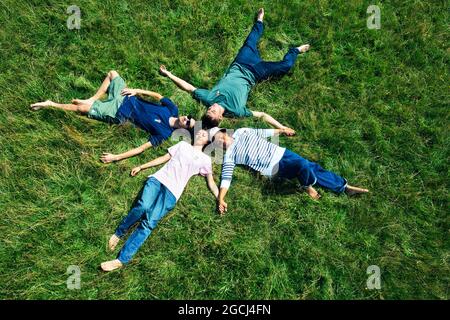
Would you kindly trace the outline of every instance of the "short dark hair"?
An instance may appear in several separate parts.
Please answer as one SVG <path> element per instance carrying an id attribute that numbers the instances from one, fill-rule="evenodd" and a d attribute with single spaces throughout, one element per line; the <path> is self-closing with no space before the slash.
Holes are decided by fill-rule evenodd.
<path id="1" fill-rule="evenodd" d="M 218 126 L 220 122 L 218 120 L 212 119 L 206 114 L 204 115 L 203 116 L 201 120 L 202 122 L 202 129 L 203 129 L 207 130 Z"/>

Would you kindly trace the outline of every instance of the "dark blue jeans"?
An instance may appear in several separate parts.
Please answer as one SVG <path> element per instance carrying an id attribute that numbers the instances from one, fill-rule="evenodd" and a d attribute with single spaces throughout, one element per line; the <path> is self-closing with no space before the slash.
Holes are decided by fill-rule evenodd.
<path id="1" fill-rule="evenodd" d="M 310 161 L 287 149 L 286 150 L 279 164 L 277 176 L 281 178 L 290 179 L 297 178 L 303 187 L 308 187 L 316 184 L 322 187 L 338 193 L 344 192 L 347 184 L 345 179 L 334 173 L 326 170 L 316 163 Z"/>
<path id="2" fill-rule="evenodd" d="M 234 61 L 246 67 L 251 71 L 252 71 L 258 81 L 262 81 L 272 77 L 280 77 L 286 74 L 293 66 L 300 52 L 297 48 L 290 48 L 289 50 L 282 60 L 277 62 L 268 62 L 261 59 L 257 46 L 257 44 L 263 32 L 264 27 L 262 21 L 257 21 L 253 26 L 251 31 L 237 55 Z"/>
<path id="3" fill-rule="evenodd" d="M 139 221 L 140 222 L 135 231 L 131 234 L 121 250 L 119 254 L 118 259 L 124 264 L 129 262 L 151 233 L 161 219 L 170 211 L 175 207 L 176 199 L 174 195 L 162 184 L 156 178 L 150 177 L 147 181 L 138 200 L 125 218 L 121 222 L 115 233 L 119 238 L 123 237 L 132 226 Z"/>

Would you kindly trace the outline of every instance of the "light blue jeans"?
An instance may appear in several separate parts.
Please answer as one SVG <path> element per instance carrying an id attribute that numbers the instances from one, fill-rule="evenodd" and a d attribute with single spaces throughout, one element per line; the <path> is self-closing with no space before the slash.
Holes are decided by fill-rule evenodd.
<path id="1" fill-rule="evenodd" d="M 146 182 L 140 197 L 128 214 L 121 222 L 115 233 L 119 238 L 123 237 L 132 226 L 139 221 L 139 223 L 135 231 L 131 234 L 119 253 L 118 258 L 124 265 L 129 262 L 151 233 L 161 219 L 176 206 L 176 198 L 169 190 L 154 177 L 150 177 Z"/>

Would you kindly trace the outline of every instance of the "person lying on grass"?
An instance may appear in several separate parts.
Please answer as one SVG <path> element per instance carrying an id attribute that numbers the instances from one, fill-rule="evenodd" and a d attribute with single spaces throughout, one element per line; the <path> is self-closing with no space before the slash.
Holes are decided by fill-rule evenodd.
<path id="1" fill-rule="evenodd" d="M 216 147 L 222 147 L 226 150 L 223 161 L 218 207 L 220 213 L 223 214 L 227 211 L 227 204 L 224 200 L 231 183 L 233 172 L 236 165 L 244 165 L 269 177 L 276 177 L 288 179 L 292 179 L 296 178 L 309 196 L 314 199 L 319 199 L 320 195 L 313 186 L 317 185 L 324 188 L 329 189 L 337 193 L 345 192 L 350 195 L 369 192 L 368 190 L 348 185 L 345 179 L 332 172 L 324 170 L 321 166 L 316 163 L 307 160 L 295 153 L 266 140 L 267 138 L 284 132 L 278 129 L 260 129 L 242 128 L 235 131 L 233 135 L 227 134 L 226 129 L 221 129 L 216 127 L 209 130 L 210 139 Z"/>
<path id="2" fill-rule="evenodd" d="M 169 148 L 167 154 L 143 165 L 132 169 L 131 175 L 135 176 L 142 170 L 165 163 L 166 165 L 149 177 L 138 200 L 125 218 L 121 222 L 109 241 L 109 248 L 113 251 L 121 239 L 135 223 L 140 222 L 134 232 L 130 235 L 119 253 L 118 258 L 101 264 L 101 268 L 105 271 L 111 271 L 121 267 L 129 262 L 162 218 L 174 208 L 191 176 L 199 174 L 206 177 L 207 183 L 209 188 L 217 199 L 219 191 L 213 179 L 211 158 L 201 151 L 209 144 L 208 133 L 204 130 L 199 130 L 195 136 L 193 146 L 182 141 Z"/>
<path id="3" fill-rule="evenodd" d="M 117 124 L 121 124 L 129 121 L 150 134 L 148 141 L 141 146 L 120 154 L 103 153 L 101 157 L 102 162 L 107 163 L 118 161 L 134 156 L 143 152 L 150 147 L 159 145 L 171 136 L 174 130 L 179 128 L 190 129 L 194 127 L 195 121 L 191 116 L 178 116 L 178 108 L 170 99 L 155 92 L 144 90 L 127 88 L 125 82 L 116 71 L 110 71 L 95 95 L 86 100 L 74 99 L 71 104 L 64 104 L 56 103 L 50 100 L 33 104 L 29 107 L 34 111 L 49 107 L 78 112 L 96 120 Z M 160 104 L 153 103 L 139 98 L 138 96 L 145 96 L 150 97 L 160 102 Z M 100 100 L 102 96 L 108 92 L 108 98 L 104 101 Z"/>
<path id="4" fill-rule="evenodd" d="M 271 116 L 263 112 L 249 110 L 246 106 L 247 101 L 250 90 L 257 83 L 273 77 L 280 77 L 286 74 L 293 66 L 299 54 L 308 51 L 310 47 L 308 44 L 290 49 L 281 61 L 275 62 L 268 62 L 261 59 L 257 44 L 263 32 L 263 25 L 264 9 L 260 8 L 257 14 L 257 20 L 239 52 L 233 62 L 219 82 L 210 90 L 196 88 L 191 84 L 177 77 L 167 70 L 163 64 L 160 68 L 160 73 L 170 79 L 183 90 L 192 94 L 193 98 L 205 105 L 208 109 L 202 120 L 206 127 L 208 123 L 212 124 L 208 128 L 218 126 L 224 116 L 231 117 L 246 117 L 253 116 L 262 119 L 274 127 L 280 129 L 284 129 L 287 135 L 294 135 L 295 131 L 281 124 Z"/>

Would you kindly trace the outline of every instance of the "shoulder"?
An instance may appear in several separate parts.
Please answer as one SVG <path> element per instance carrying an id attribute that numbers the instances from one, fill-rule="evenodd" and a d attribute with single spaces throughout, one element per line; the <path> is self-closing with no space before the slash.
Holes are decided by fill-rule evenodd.
<path id="1" fill-rule="evenodd" d="M 253 130 L 250 128 L 240 128 L 238 129 L 237 129 L 233 135 L 233 137 L 236 137 L 243 134 L 251 132 Z"/>
<path id="2" fill-rule="evenodd" d="M 183 140 L 179 142 L 176 144 L 180 146 L 178 147 L 188 148 L 192 148 L 192 145 Z"/>
<path id="3" fill-rule="evenodd" d="M 177 143 L 171 147 L 170 148 L 170 149 L 175 150 L 175 149 L 178 150 L 183 149 L 185 150 L 192 147 L 190 144 L 184 141 L 181 141 Z"/>

